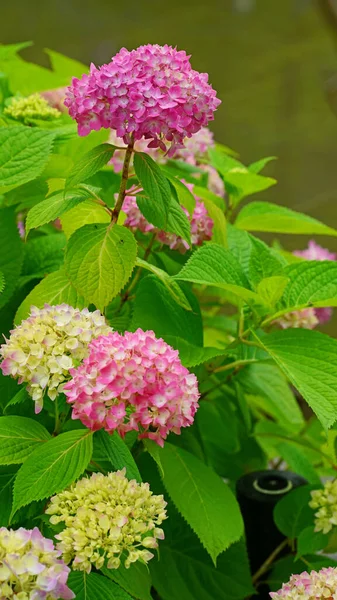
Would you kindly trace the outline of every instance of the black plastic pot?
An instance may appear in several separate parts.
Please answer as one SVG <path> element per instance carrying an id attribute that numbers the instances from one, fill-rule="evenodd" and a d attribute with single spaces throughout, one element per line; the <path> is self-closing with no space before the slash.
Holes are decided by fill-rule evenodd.
<path id="1" fill-rule="evenodd" d="M 277 529 L 273 519 L 273 510 L 279 500 L 292 490 L 308 482 L 302 477 L 288 471 L 267 470 L 250 473 L 240 478 L 237 483 L 237 495 L 244 521 L 248 554 L 252 573 L 254 574 L 275 549 L 286 537 Z M 259 593 L 255 598 L 265 599 L 269 598 L 269 591 L 267 586 L 259 586 Z M 286 547 L 280 557 L 286 555 L 289 551 Z"/>

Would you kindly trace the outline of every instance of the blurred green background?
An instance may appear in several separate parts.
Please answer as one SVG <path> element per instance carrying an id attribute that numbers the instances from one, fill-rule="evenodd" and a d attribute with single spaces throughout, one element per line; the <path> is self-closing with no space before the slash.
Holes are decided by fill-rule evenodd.
<path id="1" fill-rule="evenodd" d="M 243 161 L 252 161 L 266 155 L 277 155 L 279 160 L 267 166 L 266 174 L 277 177 L 279 184 L 259 197 L 282 203 L 320 219 L 337 228 L 337 117 L 334 113 L 334 99 L 337 106 L 337 0 L 201 0 L 127 0 L 123 2 L 112 0 L 53 0 L 39 1 L 15 0 L 2 6 L 1 33 L 0 40 L 3 44 L 33 39 L 35 46 L 24 51 L 25 58 L 47 64 L 43 48 L 48 47 L 85 62 L 105 63 L 122 45 L 130 49 L 144 43 L 153 42 L 172 44 L 191 52 L 193 68 L 208 72 L 222 102 L 212 126 L 218 140 L 239 151 Z M 307 238 L 288 238 L 286 242 L 289 249 L 306 246 Z M 337 241 L 330 238 L 317 241 L 337 251 Z"/>

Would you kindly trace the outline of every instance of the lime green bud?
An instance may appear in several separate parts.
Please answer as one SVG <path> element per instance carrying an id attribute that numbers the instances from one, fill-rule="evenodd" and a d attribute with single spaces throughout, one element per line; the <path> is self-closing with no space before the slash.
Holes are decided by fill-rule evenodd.
<path id="1" fill-rule="evenodd" d="M 19 98 L 12 98 L 10 103 L 4 110 L 4 114 L 26 125 L 30 125 L 36 120 L 47 120 L 47 121 L 59 118 L 62 115 L 60 111 L 51 107 L 45 99 L 40 95 L 36 93 L 27 97 Z"/>

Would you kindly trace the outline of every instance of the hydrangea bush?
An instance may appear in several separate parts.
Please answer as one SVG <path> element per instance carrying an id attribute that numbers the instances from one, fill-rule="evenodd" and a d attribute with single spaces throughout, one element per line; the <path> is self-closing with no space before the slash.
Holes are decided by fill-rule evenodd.
<path id="1" fill-rule="evenodd" d="M 337 232 L 332 226 L 269 201 L 268 190 L 276 183 L 270 156 L 245 165 L 236 152 L 216 141 L 209 127 L 221 102 L 214 88 L 182 49 L 149 44 L 133 50 L 122 49 L 105 65 L 88 67 L 49 50 L 50 70 L 22 60 L 19 52 L 26 44 L 0 46 L 0 316 L 2 338 L 0 350 L 0 598 L 18 600 L 87 599 L 152 600 L 247 600 L 267 582 L 273 599 L 336 600 L 337 489 L 336 485 L 337 341 L 328 334 L 337 300 L 337 264 L 332 241 Z M 279 501 L 273 518 L 284 539 L 255 574 L 250 571 L 241 512 L 233 489 L 242 474 L 271 467 L 295 471 L 309 482 Z M 297 251 L 289 252 L 282 234 L 296 234 Z"/>

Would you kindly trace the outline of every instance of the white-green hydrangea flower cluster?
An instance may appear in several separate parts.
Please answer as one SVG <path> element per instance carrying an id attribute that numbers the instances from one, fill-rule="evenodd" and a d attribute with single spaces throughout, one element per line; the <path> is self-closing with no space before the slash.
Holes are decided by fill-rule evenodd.
<path id="1" fill-rule="evenodd" d="M 311 492 L 312 499 L 309 503 L 309 506 L 314 509 L 319 509 L 315 513 L 315 531 L 317 532 L 321 531 L 325 534 L 329 532 L 333 527 L 337 525 L 337 479 L 333 480 L 328 480 L 325 484 L 323 489 L 315 490 Z"/>
<path id="2" fill-rule="evenodd" d="M 70 570 L 60 558 L 60 551 L 56 550 L 52 540 L 43 537 L 38 529 L 28 530 L 21 528 L 17 530 L 12 530 L 2 527 L 0 531 L 0 600 L 71 600 L 76 597 L 67 585 L 67 581 Z"/>
<path id="3" fill-rule="evenodd" d="M 59 540 L 57 547 L 61 552 L 66 565 L 71 563 L 72 569 L 90 572 L 93 565 L 99 570 L 105 563 L 108 568 L 117 569 L 122 562 L 127 569 L 136 560 L 146 563 L 154 556 L 148 549 L 157 548 L 159 539 L 164 539 L 164 532 L 159 527 L 166 517 L 166 503 L 162 495 L 155 495 L 150 491 L 148 483 L 138 483 L 134 480 L 128 481 L 123 470 L 107 474 L 95 473 L 89 478 L 83 478 L 68 489 L 54 496 L 45 512 L 51 516 L 50 520 L 52 524 L 65 523 L 65 529 L 55 537 Z"/>
<path id="4" fill-rule="evenodd" d="M 46 390 L 50 399 L 54 400 L 61 391 L 65 381 L 70 379 L 69 370 L 76 366 L 88 355 L 88 342 L 101 335 L 105 335 L 112 331 L 99 311 L 91 312 L 86 308 L 82 310 L 63 304 L 55 306 L 46 305 L 42 308 L 31 307 L 30 316 L 12 331 L 9 339 L 0 348 L 0 355 L 3 359 L 0 367 L 4 375 L 9 375 L 27 384 L 27 390 L 35 402 L 35 413 L 40 412 L 43 406 L 43 397 Z"/>
<path id="5" fill-rule="evenodd" d="M 36 120 L 51 120 L 59 118 L 61 116 L 61 112 L 49 104 L 40 94 L 36 93 L 26 97 L 12 98 L 9 105 L 5 107 L 4 114 L 26 125 L 32 124 Z"/>

